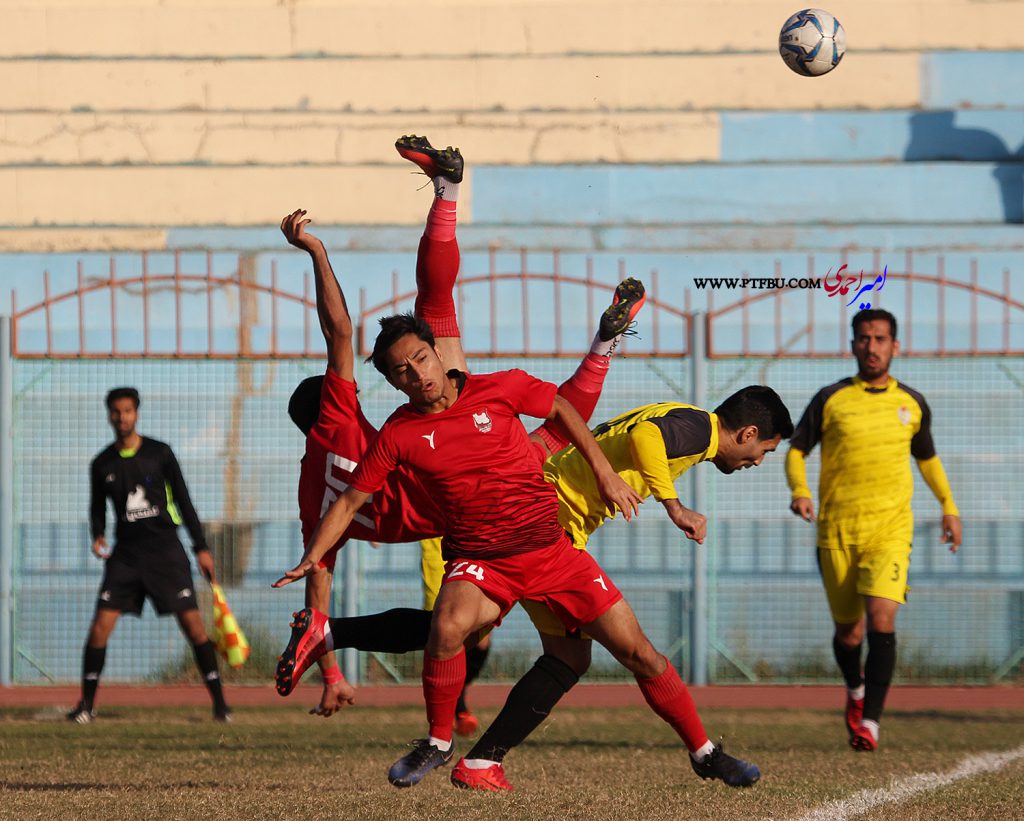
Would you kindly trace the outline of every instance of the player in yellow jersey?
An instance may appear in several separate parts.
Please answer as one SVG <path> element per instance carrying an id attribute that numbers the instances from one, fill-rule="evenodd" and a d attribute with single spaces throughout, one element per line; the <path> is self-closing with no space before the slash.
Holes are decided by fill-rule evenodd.
<path id="1" fill-rule="evenodd" d="M 887 310 L 861 310 L 853 319 L 852 352 L 858 363 L 858 374 L 821 389 L 807 407 L 792 438 L 786 461 L 786 475 L 792 494 L 791 511 L 810 523 L 815 520 L 814 502 L 807 484 L 805 458 L 818 442 L 822 445 L 817 524 L 817 544 L 819 565 L 835 628 L 833 651 L 848 688 L 845 716 L 851 745 L 855 750 L 874 750 L 878 743 L 880 718 L 895 666 L 896 652 L 895 621 L 899 605 L 905 603 L 913 529 L 911 456 L 915 459 L 925 481 L 942 506 L 942 539 L 955 554 L 961 543 L 962 532 L 958 509 L 930 433 L 931 412 L 922 395 L 889 375 L 890 362 L 899 350 L 896 319 Z M 861 654 L 866 626 L 869 649 L 861 676 Z"/>

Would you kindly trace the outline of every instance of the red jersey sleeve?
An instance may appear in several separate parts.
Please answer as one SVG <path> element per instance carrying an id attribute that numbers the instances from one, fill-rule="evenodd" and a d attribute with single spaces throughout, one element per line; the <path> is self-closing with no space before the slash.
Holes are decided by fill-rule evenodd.
<path id="1" fill-rule="evenodd" d="M 511 369 L 491 376 L 499 377 L 501 386 L 512 402 L 516 413 L 545 420 L 551 412 L 557 391 L 557 385 L 539 379 L 520 369 Z"/>
<path id="2" fill-rule="evenodd" d="M 332 370 L 327 369 L 322 383 L 318 424 L 324 426 L 330 426 L 345 423 L 361 415 L 357 397 L 357 386 L 354 381 L 346 380 L 336 374 Z"/>
<path id="3" fill-rule="evenodd" d="M 352 476 L 351 486 L 364 493 L 373 493 L 383 486 L 388 476 L 398 466 L 398 450 L 393 433 L 393 423 L 386 422 L 358 465 Z"/>

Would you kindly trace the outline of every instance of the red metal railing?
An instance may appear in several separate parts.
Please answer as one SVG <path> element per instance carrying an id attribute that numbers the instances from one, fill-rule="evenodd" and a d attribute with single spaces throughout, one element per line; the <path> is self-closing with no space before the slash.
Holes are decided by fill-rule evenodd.
<path id="1" fill-rule="evenodd" d="M 1024 303 L 1011 295 L 1009 270 L 1003 270 L 1002 292 L 979 286 L 977 261 L 970 261 L 969 281 L 947 278 L 944 257 L 937 258 L 937 275 L 913 273 L 913 251 L 906 251 L 904 260 L 905 272 L 886 271 L 887 280 L 905 283 L 902 311 L 892 306 L 900 327 L 901 356 L 934 356 L 963 357 L 989 355 L 1024 355 L 1024 344 L 1013 345 L 1011 338 L 1012 321 L 1015 310 L 1018 326 L 1024 326 Z M 744 288 L 740 298 L 720 308 L 715 308 L 714 291 L 708 291 L 707 332 L 708 357 L 759 356 L 775 358 L 821 358 L 847 355 L 851 336 L 849 311 L 843 299 L 834 300 L 834 306 L 828 306 L 823 290 L 808 288 L 806 310 L 797 322 L 786 321 L 784 303 L 795 304 L 798 293 L 784 287 L 752 292 Z M 919 348 L 914 345 L 914 307 L 921 292 L 915 293 L 915 284 L 935 287 L 935 347 Z M 968 295 L 967 346 L 949 347 L 950 328 L 946 316 L 946 294 L 964 292 Z M 981 346 L 979 342 L 979 298 L 1001 305 L 1000 345 Z M 750 339 L 751 307 L 767 301 L 773 302 L 774 341 L 772 345 L 752 344 Z M 817 317 L 823 305 L 837 311 L 837 346 L 819 350 L 816 341 L 816 331 L 820 325 Z M 736 347 L 720 342 L 722 319 L 738 312 L 740 316 L 740 345 Z M 880 254 L 877 250 L 873 254 L 874 270 L 881 272 Z M 808 271 L 815 271 L 815 261 L 812 255 L 808 260 Z M 808 274 L 804 279 L 822 279 L 821 275 Z M 846 254 L 840 257 L 840 265 L 846 264 Z M 884 307 L 879 300 L 873 307 Z M 785 339 L 784 330 L 792 329 Z M 775 276 L 780 276 L 778 263 Z"/>
<path id="2" fill-rule="evenodd" d="M 604 303 L 616 286 L 594 280 L 593 258 L 587 257 L 585 277 L 569 276 L 561 273 L 561 255 L 557 250 L 552 253 L 551 273 L 538 273 L 529 271 L 526 249 L 519 251 L 519 271 L 500 271 L 497 262 L 497 253 L 493 248 L 489 254 L 489 273 L 473 276 L 461 276 L 456 284 L 455 300 L 459 316 L 464 317 L 465 291 L 473 286 L 485 285 L 488 304 L 489 347 L 485 350 L 465 350 L 468 357 L 509 358 L 534 356 L 557 357 L 576 357 L 585 351 L 596 329 L 598 313 L 595 309 L 594 295 L 599 295 Z M 685 292 L 684 305 L 675 305 L 659 299 L 659 273 L 654 269 L 644 279 L 648 296 L 644 311 L 645 337 L 650 340 L 650 346 L 641 356 L 688 356 L 691 318 L 689 291 Z M 357 347 L 361 356 L 367 356 L 372 348 L 365 332 L 379 315 L 411 309 L 416 295 L 415 291 L 400 292 L 396 271 L 392 278 L 392 294 L 388 299 L 373 305 L 366 305 L 365 289 L 360 292 Z M 553 345 L 541 348 L 532 346 L 529 304 L 529 284 L 533 283 L 550 283 L 554 318 Z M 502 282 L 520 282 L 520 300 L 522 348 L 514 348 L 498 339 L 499 309 L 498 285 Z M 586 337 L 573 340 L 568 347 L 563 337 L 565 291 L 567 287 L 585 287 L 585 305 Z M 679 331 L 670 342 L 663 338 L 663 322 L 671 319 Z M 618 281 L 627 277 L 626 261 L 619 259 Z M 623 342 L 623 352 L 630 353 L 628 336 Z"/>
<path id="3" fill-rule="evenodd" d="M 280 289 L 276 262 L 271 262 L 270 283 L 256 281 L 254 258 L 240 254 L 232 274 L 214 274 L 213 254 L 208 252 L 199 272 L 184 270 L 181 253 L 174 253 L 171 272 L 152 274 L 148 253 L 141 256 L 141 275 L 121 276 L 112 257 L 105 277 L 86 279 L 79 261 L 76 287 L 54 296 L 48 272 L 43 274 L 43 300 L 20 309 L 12 292 L 12 351 L 20 358 L 170 357 L 187 359 L 276 358 L 307 358 L 323 356 L 310 273 L 304 275 L 301 293 Z M 470 357 L 575 357 L 586 349 L 612 285 L 595 279 L 593 258 L 587 257 L 582 277 L 563 274 L 561 253 L 553 251 L 549 271 L 530 271 L 526 250 L 520 252 L 517 270 L 500 270 L 497 251 L 490 252 L 487 274 L 460 277 L 455 294 L 458 313 L 466 325 L 466 291 L 488 304 L 475 315 L 488 317 L 488 345 L 466 352 Z M 1024 325 L 1024 303 L 1012 296 L 1009 270 L 1002 271 L 1002 291 L 980 286 L 977 261 L 971 261 L 967 278 L 948 278 L 944 257 L 937 259 L 935 275 L 914 272 L 913 252 L 905 252 L 903 272 L 887 271 L 887 280 L 904 283 L 902 308 L 893 308 L 900 320 L 902 355 L 919 356 L 1023 355 L 1024 343 L 1018 329 Z M 781 358 L 834 357 L 849 353 L 849 312 L 842 299 L 829 300 L 822 289 L 807 290 L 806 303 L 797 290 L 746 290 L 728 305 L 716 306 L 714 291 L 707 290 L 707 349 L 709 357 L 754 356 Z M 644 275 L 649 297 L 643 317 L 643 356 L 686 356 L 694 315 L 690 288 L 670 288 L 675 301 L 664 298 L 658 270 Z M 390 298 L 368 306 L 365 290 L 360 290 L 356 345 L 361 355 L 368 353 L 367 334 L 379 314 L 412 308 L 415 292 L 400 290 L 398 272 L 393 272 Z M 119 296 L 141 301 L 142 344 L 124 345 L 119 323 Z M 946 314 L 946 298 L 965 296 L 966 340 L 960 345 L 950 334 Z M 923 348 L 914 335 L 920 324 L 922 287 L 935 289 L 925 307 L 934 318 L 934 342 Z M 517 309 L 521 317 L 521 343 L 499 339 L 499 317 Z M 193 321 L 198 311 L 185 308 L 184 300 L 205 299 L 205 338 L 198 343 L 194 323 L 186 345 L 186 319 Z M 301 333 L 295 323 L 287 325 L 288 346 L 280 345 L 280 309 L 287 304 L 301 310 Z M 109 321 L 86 310 L 85 297 L 93 292 L 108 294 Z M 550 286 L 551 311 L 529 311 L 532 287 Z M 77 328 L 69 328 L 66 317 L 58 327 L 53 315 L 56 306 L 75 301 Z M 43 346 L 28 347 L 21 338 L 26 327 L 39 335 L 38 323 L 29 327 L 25 320 L 42 316 Z M 174 308 L 153 320 L 153 296 L 170 292 Z M 501 283 L 519 283 L 518 305 L 503 303 L 498 291 Z M 754 319 L 764 320 L 762 309 L 771 305 L 771 328 L 753 339 Z M 535 314 L 556 318 L 553 328 L 545 327 L 544 342 L 537 343 Z M 818 332 L 824 324 L 839 328 L 835 344 L 822 347 Z M 225 314 L 216 298 L 233 292 L 238 298 L 237 313 Z M 586 326 L 587 336 L 565 340 L 562 325 Z M 216 350 L 217 331 L 234 330 L 236 342 Z M 270 300 L 269 323 L 259 321 L 257 299 Z M 109 345 L 90 343 L 86 331 L 109 333 Z M 78 340 L 76 345 L 55 346 L 54 331 Z M 251 333 L 256 326 L 267 328 L 266 341 L 257 346 Z M 814 256 L 810 256 L 806 278 L 818 280 Z M 835 310 L 836 324 L 821 321 L 820 314 Z M 173 343 L 154 344 L 154 328 L 158 328 L 164 341 L 173 337 Z M 980 342 L 983 327 L 989 340 L 998 335 L 998 344 Z M 881 253 L 873 252 L 873 268 L 881 268 Z M 627 262 L 619 260 L 619 278 L 626 277 Z M 781 277 L 781 265 L 776 262 L 775 277 Z M 138 334 L 137 318 L 130 332 Z"/>

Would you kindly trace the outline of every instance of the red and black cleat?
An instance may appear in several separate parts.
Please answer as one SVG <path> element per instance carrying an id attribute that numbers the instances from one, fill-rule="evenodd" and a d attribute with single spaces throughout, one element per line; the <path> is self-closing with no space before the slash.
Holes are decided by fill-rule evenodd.
<path id="1" fill-rule="evenodd" d="M 275 674 L 275 684 L 277 692 L 282 696 L 288 696 L 297 684 L 306 670 L 327 652 L 325 637 L 325 629 L 328 620 L 326 615 L 312 608 L 306 608 L 293 614 L 294 621 L 290 625 L 292 629 L 292 635 L 286 648 L 279 658 Z"/>
<path id="2" fill-rule="evenodd" d="M 461 183 L 464 171 L 464 160 L 458 148 L 437 149 L 431 146 L 427 138 L 414 135 L 400 137 L 395 144 L 396 149 L 402 157 L 416 164 L 430 178 L 441 177 L 453 183 Z"/>

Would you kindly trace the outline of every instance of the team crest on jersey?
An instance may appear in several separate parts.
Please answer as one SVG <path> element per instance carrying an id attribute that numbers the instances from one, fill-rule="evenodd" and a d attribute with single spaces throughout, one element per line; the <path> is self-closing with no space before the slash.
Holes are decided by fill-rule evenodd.
<path id="1" fill-rule="evenodd" d="M 140 485 L 136 485 L 135 490 L 128 495 L 125 513 L 127 521 L 132 522 L 141 519 L 155 517 L 159 515 L 159 509 L 156 505 L 152 505 L 146 497 L 144 488 Z"/>
<path id="2" fill-rule="evenodd" d="M 903 405 L 898 408 L 897 414 L 900 421 L 903 425 L 908 425 L 911 423 L 912 415 L 910 410 L 907 406 Z"/>
<path id="3" fill-rule="evenodd" d="M 484 410 L 478 413 L 474 412 L 472 415 L 474 423 L 478 431 L 485 433 L 489 432 L 492 428 L 492 422 L 485 408 Z"/>

